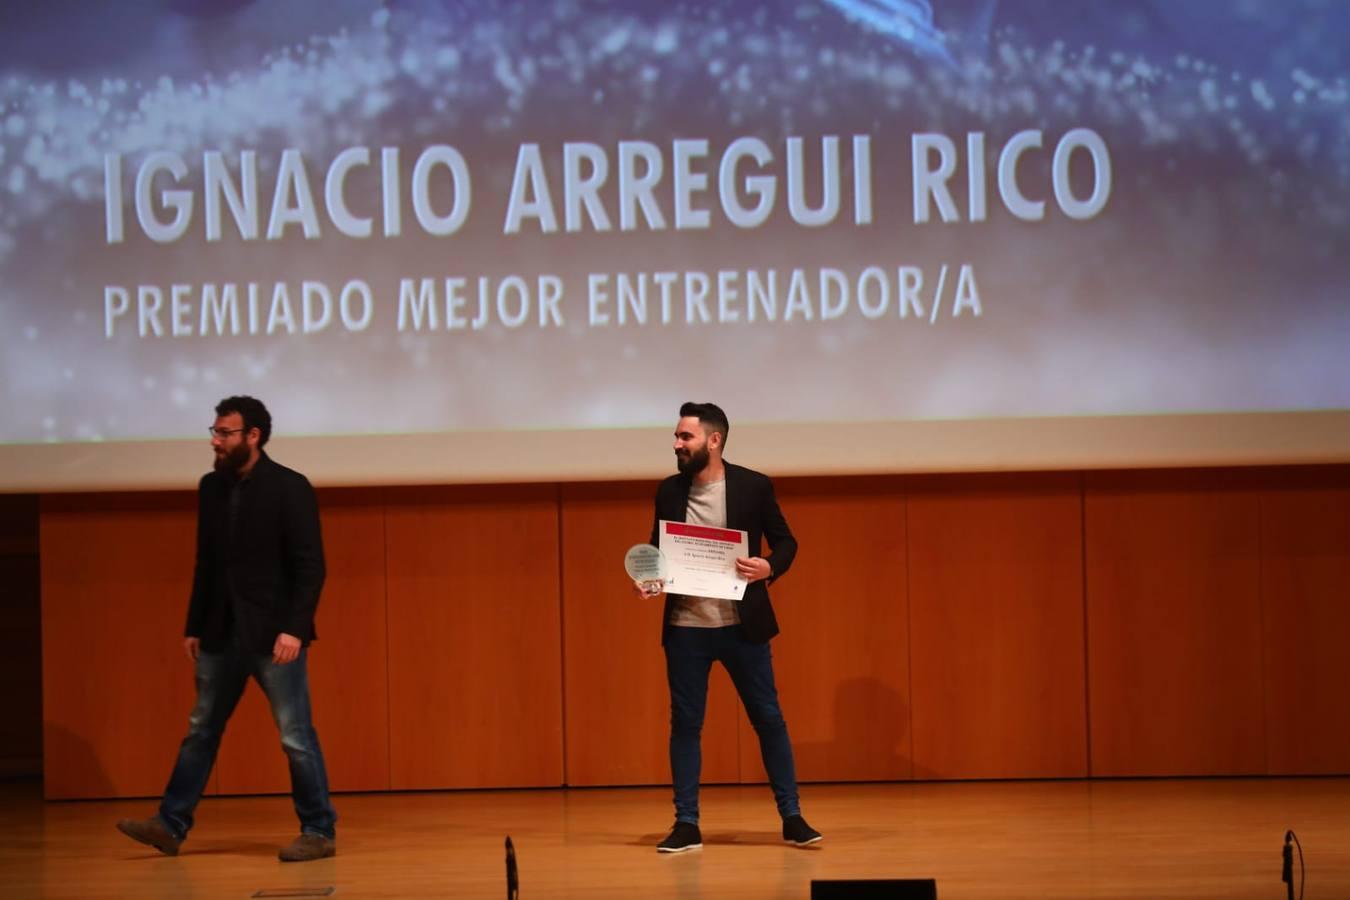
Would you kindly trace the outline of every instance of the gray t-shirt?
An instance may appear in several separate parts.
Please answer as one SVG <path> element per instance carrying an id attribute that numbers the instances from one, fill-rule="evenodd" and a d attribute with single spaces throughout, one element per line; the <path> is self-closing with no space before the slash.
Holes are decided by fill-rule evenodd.
<path id="1" fill-rule="evenodd" d="M 740 624 L 737 601 L 717 598 L 695 597 L 676 594 L 672 598 L 672 608 L 670 624 L 680 626 L 714 628 Z M 726 529 L 726 483 L 724 479 L 710 484 L 695 483 L 691 485 L 686 512 L 687 523 Z"/>

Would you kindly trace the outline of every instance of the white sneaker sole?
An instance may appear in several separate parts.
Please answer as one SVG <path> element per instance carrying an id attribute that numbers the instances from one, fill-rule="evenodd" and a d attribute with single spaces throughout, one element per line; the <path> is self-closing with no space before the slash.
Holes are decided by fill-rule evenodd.
<path id="1" fill-rule="evenodd" d="M 786 843 L 792 846 L 803 847 L 818 843 L 823 840 L 823 835 L 819 835 L 804 841 L 785 840 Z"/>
<path id="2" fill-rule="evenodd" d="M 657 850 L 661 853 L 679 853 L 703 848 L 702 842 L 697 844 L 692 844 L 677 848 L 658 847 Z"/>

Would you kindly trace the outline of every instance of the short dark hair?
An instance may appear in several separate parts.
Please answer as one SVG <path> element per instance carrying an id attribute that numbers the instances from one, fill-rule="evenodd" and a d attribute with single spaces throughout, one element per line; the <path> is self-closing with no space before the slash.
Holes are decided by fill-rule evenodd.
<path id="1" fill-rule="evenodd" d="M 679 414 L 681 418 L 688 417 L 696 417 L 707 431 L 722 433 L 722 445 L 724 449 L 728 440 L 729 428 L 729 422 L 725 413 L 720 407 L 712 403 L 706 403 L 684 402 L 680 408 Z"/>
<path id="2" fill-rule="evenodd" d="M 216 405 L 215 412 L 218 417 L 234 413 L 240 414 L 245 432 L 256 427 L 260 433 L 258 447 L 262 448 L 269 440 L 272 428 L 272 422 L 270 414 L 262 401 L 250 396 L 241 395 L 227 397 Z"/>

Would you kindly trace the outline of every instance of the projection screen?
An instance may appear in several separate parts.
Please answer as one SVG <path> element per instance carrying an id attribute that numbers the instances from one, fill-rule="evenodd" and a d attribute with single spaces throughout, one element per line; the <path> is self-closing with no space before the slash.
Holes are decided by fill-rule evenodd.
<path id="1" fill-rule="evenodd" d="M 777 474 L 1318 462 L 1350 460 L 1350 6 L 1333 0 L 1017 0 L 784 0 L 780 2 L 457 2 L 442 0 L 168 0 L 99 4 L 8 4 L 0 14 L 0 491 L 187 487 L 211 462 L 203 427 L 220 397 L 252 393 L 273 409 L 276 456 L 326 485 L 643 477 L 672 469 L 668 437 L 681 400 L 715 400 L 733 421 L 728 455 Z"/>

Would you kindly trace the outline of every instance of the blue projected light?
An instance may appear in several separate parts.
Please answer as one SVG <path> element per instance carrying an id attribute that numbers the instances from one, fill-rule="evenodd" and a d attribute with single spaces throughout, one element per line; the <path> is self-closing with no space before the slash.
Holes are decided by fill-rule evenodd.
<path id="1" fill-rule="evenodd" d="M 951 57 L 942 35 L 934 26 L 932 5 L 926 0 L 823 0 L 850 18 L 861 22 L 883 34 L 897 39 L 922 55 L 950 62 Z"/>

